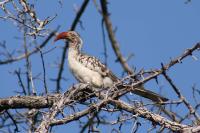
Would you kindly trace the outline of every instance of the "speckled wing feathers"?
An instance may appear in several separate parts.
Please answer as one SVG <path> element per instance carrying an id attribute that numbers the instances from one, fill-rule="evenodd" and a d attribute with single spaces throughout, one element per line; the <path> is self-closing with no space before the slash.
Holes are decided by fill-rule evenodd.
<path id="1" fill-rule="evenodd" d="M 83 65 L 93 71 L 95 71 L 101 74 L 103 78 L 104 77 L 108 77 L 111 78 L 114 82 L 118 81 L 118 79 L 107 67 L 96 58 L 92 56 L 89 56 L 85 54 L 80 54 L 77 58 L 78 61 Z"/>

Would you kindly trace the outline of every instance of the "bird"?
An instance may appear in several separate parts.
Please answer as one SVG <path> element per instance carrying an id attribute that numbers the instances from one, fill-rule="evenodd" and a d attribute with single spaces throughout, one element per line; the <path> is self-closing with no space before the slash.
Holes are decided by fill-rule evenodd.
<path id="1" fill-rule="evenodd" d="M 115 83 L 121 81 L 118 77 L 114 75 L 110 69 L 98 59 L 96 57 L 88 55 L 82 52 L 82 49 L 83 41 L 79 34 L 75 31 L 65 31 L 67 32 L 62 32 L 57 35 L 54 40 L 54 42 L 55 42 L 59 40 L 64 40 L 68 42 L 68 64 L 69 68 L 76 79 L 81 83 L 89 84 L 93 87 L 98 88 L 107 88 L 112 87 Z M 146 89 L 142 86 L 141 87 L 135 88 L 133 92 L 133 93 L 153 101 L 154 102 L 163 102 L 168 101 L 168 99 L 158 94 Z"/>

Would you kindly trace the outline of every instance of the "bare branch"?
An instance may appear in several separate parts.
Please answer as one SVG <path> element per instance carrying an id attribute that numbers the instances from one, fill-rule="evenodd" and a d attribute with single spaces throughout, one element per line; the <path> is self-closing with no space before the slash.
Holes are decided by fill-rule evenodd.
<path id="1" fill-rule="evenodd" d="M 151 112 L 146 109 L 147 108 L 141 107 L 135 107 L 131 105 L 120 100 L 113 100 L 112 99 L 111 104 L 118 108 L 120 108 L 127 111 L 128 112 L 135 114 L 137 114 L 139 116 L 149 120 L 154 123 L 165 127 L 166 128 L 168 128 L 173 131 L 181 131 L 185 128 L 188 128 L 189 126 L 170 121 L 164 117 L 161 116 L 157 114 Z"/>
<path id="2" fill-rule="evenodd" d="M 42 62 L 43 72 L 43 79 L 45 91 L 46 95 L 48 92 L 48 90 L 46 80 L 46 72 L 44 60 L 43 54 L 41 50 L 42 49 L 39 49 Z"/>
<path id="3" fill-rule="evenodd" d="M 126 72 L 130 74 L 134 74 L 134 73 L 127 63 L 126 62 L 126 61 L 122 55 L 120 51 L 119 44 L 117 41 L 116 36 L 115 38 L 115 34 L 112 27 L 113 27 L 112 24 L 111 20 L 110 20 L 108 11 L 107 6 L 107 0 L 101 0 L 102 15 L 105 22 L 106 27 L 110 41 L 116 56 L 117 56 L 117 61 L 118 59 L 120 63 Z"/>
<path id="4" fill-rule="evenodd" d="M 0 61 L 0 65 L 8 64 L 14 62 L 21 60 L 27 57 L 28 56 L 29 56 L 38 52 L 39 52 L 39 49 L 41 49 L 48 43 L 50 39 L 54 36 L 58 29 L 55 30 L 49 34 L 49 35 L 42 44 L 38 46 L 34 49 L 31 51 L 27 52 L 27 54 L 23 54 L 17 57 L 12 57 L 11 59 L 3 60 L 5 61 Z"/>
<path id="5" fill-rule="evenodd" d="M 181 94 L 180 90 L 173 82 L 171 78 L 167 75 L 165 71 L 164 70 L 163 74 L 165 78 L 169 83 L 172 87 L 178 96 L 183 102 L 189 110 L 191 115 L 192 113 L 198 121 L 200 121 L 200 117 L 193 107 L 192 106 L 185 97 Z"/>
<path id="6" fill-rule="evenodd" d="M 72 114 L 64 118 L 59 120 L 55 120 L 51 121 L 50 125 L 52 126 L 64 124 L 68 123 L 74 120 L 76 120 L 92 112 L 92 111 L 96 111 L 102 109 L 100 108 L 104 106 L 110 101 L 108 100 L 102 100 L 102 101 L 96 104 L 91 105 L 90 107 L 86 109 L 79 112 L 77 112 L 74 114 Z"/>

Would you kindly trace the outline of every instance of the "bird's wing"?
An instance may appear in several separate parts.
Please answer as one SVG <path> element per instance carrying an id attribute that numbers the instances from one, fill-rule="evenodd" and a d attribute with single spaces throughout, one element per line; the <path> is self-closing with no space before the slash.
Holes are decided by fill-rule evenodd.
<path id="1" fill-rule="evenodd" d="M 78 59 L 79 62 L 84 66 L 88 68 L 93 71 L 95 71 L 99 73 L 104 77 L 109 77 L 115 82 L 119 81 L 119 80 L 107 67 L 96 58 L 92 56 L 89 56 L 85 54 L 80 54 L 77 59 Z M 163 102 L 168 100 L 168 99 L 157 94 L 149 90 L 144 89 L 143 86 L 139 86 L 141 87 L 135 88 L 134 89 L 132 92 L 140 96 L 144 97 L 153 101 L 158 102 L 163 101 Z M 122 86 L 118 86 L 119 88 L 122 87 L 127 87 L 123 85 Z M 126 86 L 129 87 L 131 86 Z"/>
<path id="2" fill-rule="evenodd" d="M 93 71 L 95 71 L 99 73 L 104 77 L 109 77 L 114 81 L 118 81 L 118 78 L 106 67 L 103 63 L 102 64 L 100 60 L 92 56 L 91 56 L 84 54 L 80 54 L 77 59 L 78 59 L 79 62 L 86 67 Z"/>

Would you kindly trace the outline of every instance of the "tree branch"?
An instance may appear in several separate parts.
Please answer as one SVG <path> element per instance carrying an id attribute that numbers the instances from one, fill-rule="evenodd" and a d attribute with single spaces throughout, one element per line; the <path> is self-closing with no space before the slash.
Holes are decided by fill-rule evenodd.
<path id="1" fill-rule="evenodd" d="M 112 24 L 111 20 L 110 20 L 108 11 L 107 6 L 107 0 L 101 0 L 102 15 L 105 22 L 106 27 L 108 34 L 111 44 L 116 56 L 117 56 L 117 61 L 118 59 L 120 63 L 125 71 L 130 74 L 134 74 L 132 70 L 126 62 L 126 61 L 122 55 L 120 51 L 119 44 L 116 39 L 115 34 L 112 27 L 113 27 Z"/>
<path id="2" fill-rule="evenodd" d="M 162 126 L 169 129 L 173 131 L 181 131 L 185 128 L 188 128 L 189 126 L 182 124 L 176 123 L 178 122 L 173 122 L 167 119 L 166 118 L 159 115 L 151 112 L 145 108 L 143 107 L 136 107 L 124 102 L 120 100 L 112 100 L 111 103 L 113 105 L 117 108 L 122 108 L 120 109 L 124 110 L 133 114 L 137 114 L 140 117 L 144 118 L 154 123 L 154 124 Z"/>
<path id="3" fill-rule="evenodd" d="M 36 48 L 31 51 L 27 52 L 27 54 L 23 54 L 17 57 L 15 57 L 2 61 L 0 61 L 0 65 L 8 64 L 11 63 L 21 60 L 25 58 L 27 58 L 27 56 L 30 56 L 35 53 L 39 52 L 39 49 L 41 49 L 47 44 L 50 39 L 54 36 L 58 29 L 57 29 L 52 32 L 50 34 L 41 45 L 37 46 Z"/>

